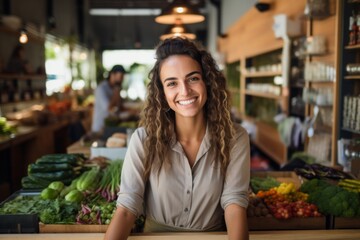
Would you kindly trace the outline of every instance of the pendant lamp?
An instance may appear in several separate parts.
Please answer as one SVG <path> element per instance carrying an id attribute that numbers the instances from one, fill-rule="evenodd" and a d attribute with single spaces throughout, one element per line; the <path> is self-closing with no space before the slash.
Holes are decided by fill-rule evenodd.
<path id="1" fill-rule="evenodd" d="M 196 39 L 196 35 L 190 32 L 186 26 L 182 24 L 181 19 L 177 18 L 179 19 L 176 19 L 176 23 L 172 25 L 169 26 L 166 30 L 164 34 L 160 36 L 160 40 L 164 40 L 168 38 L 177 37 L 181 37 L 191 39 Z"/>
<path id="2" fill-rule="evenodd" d="M 202 15 L 200 13 L 196 8 L 188 4 L 188 1 L 184 0 L 175 0 L 165 8 L 162 11 L 160 15 L 155 18 L 155 22 L 162 24 L 175 24 L 177 20 L 177 19 L 181 19 L 182 23 L 185 24 L 189 24 L 196 23 L 204 21 L 205 17 Z"/>

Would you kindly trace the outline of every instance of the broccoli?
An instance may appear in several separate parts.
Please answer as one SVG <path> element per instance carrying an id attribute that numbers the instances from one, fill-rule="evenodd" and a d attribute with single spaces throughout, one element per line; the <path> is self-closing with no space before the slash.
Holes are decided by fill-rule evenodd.
<path id="1" fill-rule="evenodd" d="M 318 206 L 319 210 L 322 214 L 329 215 L 348 217 L 360 216 L 360 199 L 358 194 L 354 192 L 347 191 L 347 190 L 335 185 L 331 185 L 331 184 L 321 180 L 316 179 L 312 179 L 312 180 L 305 182 L 301 188 L 301 190 L 309 194 L 308 201 Z"/>

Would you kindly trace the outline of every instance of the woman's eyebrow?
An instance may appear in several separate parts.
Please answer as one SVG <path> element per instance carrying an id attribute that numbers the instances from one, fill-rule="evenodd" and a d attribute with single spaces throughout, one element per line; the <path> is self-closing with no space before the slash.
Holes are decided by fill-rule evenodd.
<path id="1" fill-rule="evenodd" d="M 202 74 L 198 71 L 194 71 L 189 73 L 185 76 L 188 77 L 195 74 L 200 74 L 200 75 Z"/>
<path id="2" fill-rule="evenodd" d="M 185 77 L 187 78 L 188 77 L 195 74 L 200 74 L 200 75 L 202 74 L 198 71 L 195 71 L 191 72 L 187 74 L 186 75 Z M 177 78 L 175 77 L 170 77 L 166 78 L 163 82 L 177 80 Z"/>

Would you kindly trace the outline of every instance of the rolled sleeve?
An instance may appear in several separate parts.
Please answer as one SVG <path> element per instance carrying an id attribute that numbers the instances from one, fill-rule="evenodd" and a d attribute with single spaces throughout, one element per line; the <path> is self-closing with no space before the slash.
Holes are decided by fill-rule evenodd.
<path id="1" fill-rule="evenodd" d="M 236 124 L 236 128 L 235 141 L 233 147 L 230 153 L 230 162 L 226 173 L 223 190 L 220 202 L 223 209 L 225 209 L 228 205 L 232 204 L 236 204 L 242 207 L 247 208 L 248 204 L 248 192 L 250 177 L 250 147 L 249 138 L 247 132 L 243 128 Z"/>
<path id="2" fill-rule="evenodd" d="M 127 209 L 132 212 L 136 217 L 143 213 L 143 206 L 145 185 L 145 181 L 143 176 L 144 170 L 144 166 L 143 162 L 144 156 L 143 141 L 145 133 L 145 129 L 137 129 L 132 135 L 124 161 L 121 176 L 120 190 L 118 194 L 117 202 L 117 206 L 121 206 Z"/>

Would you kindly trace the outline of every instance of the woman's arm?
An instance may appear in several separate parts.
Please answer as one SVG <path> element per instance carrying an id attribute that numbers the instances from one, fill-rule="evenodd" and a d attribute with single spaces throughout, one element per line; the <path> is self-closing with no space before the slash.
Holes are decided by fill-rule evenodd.
<path id="1" fill-rule="evenodd" d="M 136 219 L 136 216 L 128 210 L 120 206 L 119 206 L 114 214 L 114 215 L 107 230 L 105 235 L 104 240 L 126 240 L 130 233 Z"/>
<path id="2" fill-rule="evenodd" d="M 228 238 L 230 240 L 248 240 L 249 238 L 246 209 L 236 204 L 229 204 L 225 209 L 225 220 L 227 228 Z"/>

